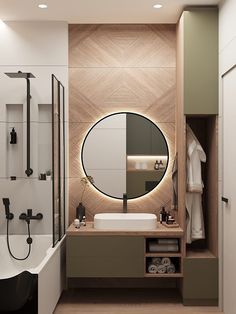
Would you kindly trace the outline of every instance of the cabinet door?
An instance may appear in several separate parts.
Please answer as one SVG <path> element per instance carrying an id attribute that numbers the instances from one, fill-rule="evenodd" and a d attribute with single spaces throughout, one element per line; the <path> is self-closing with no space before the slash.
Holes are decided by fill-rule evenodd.
<path id="1" fill-rule="evenodd" d="M 236 262 L 236 230 L 235 226 L 236 216 L 236 196 L 235 192 L 236 156 L 236 148 L 234 140 L 235 132 L 236 110 L 235 104 L 236 94 L 236 69 L 234 68 L 224 76 L 222 86 L 223 88 L 222 92 L 223 98 L 223 145 L 224 143 L 223 150 L 223 196 L 229 199 L 228 203 L 223 203 L 223 291 L 224 291 L 223 295 L 224 313 L 229 314 L 235 313 L 236 305 L 235 290 L 236 292 L 236 272 L 234 271 Z"/>
<path id="2" fill-rule="evenodd" d="M 183 301 L 184 305 L 218 305 L 218 258 L 185 258 L 183 266 L 184 275 L 183 280 Z"/>
<path id="3" fill-rule="evenodd" d="M 183 13 L 184 21 L 184 73 L 184 114 L 218 114 L 218 8 L 193 8 Z"/>
<path id="4" fill-rule="evenodd" d="M 80 236 L 67 237 L 67 277 L 144 277 L 144 237 L 106 236 Z"/>

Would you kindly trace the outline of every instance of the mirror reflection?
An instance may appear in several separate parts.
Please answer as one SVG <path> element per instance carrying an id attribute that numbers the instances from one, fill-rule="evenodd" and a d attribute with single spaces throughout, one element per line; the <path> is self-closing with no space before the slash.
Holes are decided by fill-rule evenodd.
<path id="1" fill-rule="evenodd" d="M 101 192 L 111 197 L 121 199 L 123 198 L 123 194 L 126 194 L 128 199 L 137 198 L 151 191 L 158 186 L 165 174 L 168 165 L 169 153 L 166 140 L 162 132 L 152 121 L 141 115 L 133 113 L 125 113 L 123 112 L 110 115 L 98 121 L 89 131 L 84 140 L 82 148 L 82 163 L 86 176 L 92 176 L 94 181 L 93 185 Z"/>

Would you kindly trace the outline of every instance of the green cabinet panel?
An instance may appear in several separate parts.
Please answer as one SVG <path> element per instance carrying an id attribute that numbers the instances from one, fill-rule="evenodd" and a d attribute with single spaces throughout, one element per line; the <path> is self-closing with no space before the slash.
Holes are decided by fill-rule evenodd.
<path id="1" fill-rule="evenodd" d="M 200 114 L 218 114 L 218 8 L 191 8 L 188 10 L 184 11 L 184 75 L 184 113 L 189 115 Z"/>
<path id="2" fill-rule="evenodd" d="M 217 305 L 218 301 L 218 258 L 185 258 L 183 262 L 183 303 L 186 305 Z"/>
<path id="3" fill-rule="evenodd" d="M 153 125 L 151 127 L 151 154 L 153 155 L 157 155 L 166 156 L 168 151 L 167 144 L 162 133 L 156 130 L 158 129 Z"/>
<path id="4" fill-rule="evenodd" d="M 151 125 L 150 121 L 140 116 L 129 114 L 127 114 L 127 155 L 150 155 L 151 153 Z"/>
<path id="5" fill-rule="evenodd" d="M 67 277 L 144 277 L 144 237 L 136 237 L 114 236 L 110 237 L 106 236 L 67 236 Z"/>
<path id="6" fill-rule="evenodd" d="M 168 150 L 166 142 L 164 136 L 156 126 L 151 122 L 147 119 L 139 115 L 127 114 L 127 155 L 167 155 Z"/>

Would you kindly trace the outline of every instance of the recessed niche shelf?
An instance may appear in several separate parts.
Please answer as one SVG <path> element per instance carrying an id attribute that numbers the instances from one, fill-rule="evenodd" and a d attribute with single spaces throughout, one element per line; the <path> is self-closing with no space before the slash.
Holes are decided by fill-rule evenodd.
<path id="1" fill-rule="evenodd" d="M 38 141 L 37 145 L 38 153 L 38 176 L 40 173 L 44 173 L 49 170 L 51 171 L 52 170 L 52 166 L 51 162 L 52 158 L 52 113 L 51 104 L 38 104 Z"/>
<path id="2" fill-rule="evenodd" d="M 6 177 L 16 176 L 17 177 L 24 177 L 23 157 L 24 141 L 24 135 L 23 112 L 23 104 L 6 104 L 6 130 L 5 128 L 6 144 L 5 156 L 6 164 Z M 14 128 L 17 134 L 17 144 L 10 144 L 10 134 L 13 128 Z"/>

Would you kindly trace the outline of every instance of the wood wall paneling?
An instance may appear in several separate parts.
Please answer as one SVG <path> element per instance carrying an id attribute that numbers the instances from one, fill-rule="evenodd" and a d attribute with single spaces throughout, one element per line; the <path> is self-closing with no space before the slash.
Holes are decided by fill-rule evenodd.
<path id="1" fill-rule="evenodd" d="M 170 163 L 165 178 L 157 188 L 147 195 L 138 199 L 128 201 L 128 212 L 152 212 L 158 214 L 160 206 L 170 200 L 172 196 L 171 170 L 175 151 L 175 116 L 176 94 L 176 36 L 175 25 L 104 25 L 69 25 L 69 132 L 70 176 L 69 191 L 70 213 L 69 222 L 75 218 L 75 209 L 79 202 L 82 189 L 80 180 L 84 175 L 80 160 L 81 148 L 84 137 L 91 126 L 101 118 L 113 112 L 128 111 L 144 114 L 160 127 L 167 138 L 170 152 Z M 117 200 L 104 196 L 91 186 L 87 189 L 83 202 L 86 207 L 86 213 L 89 220 L 98 212 L 122 212 L 122 201 Z"/>

